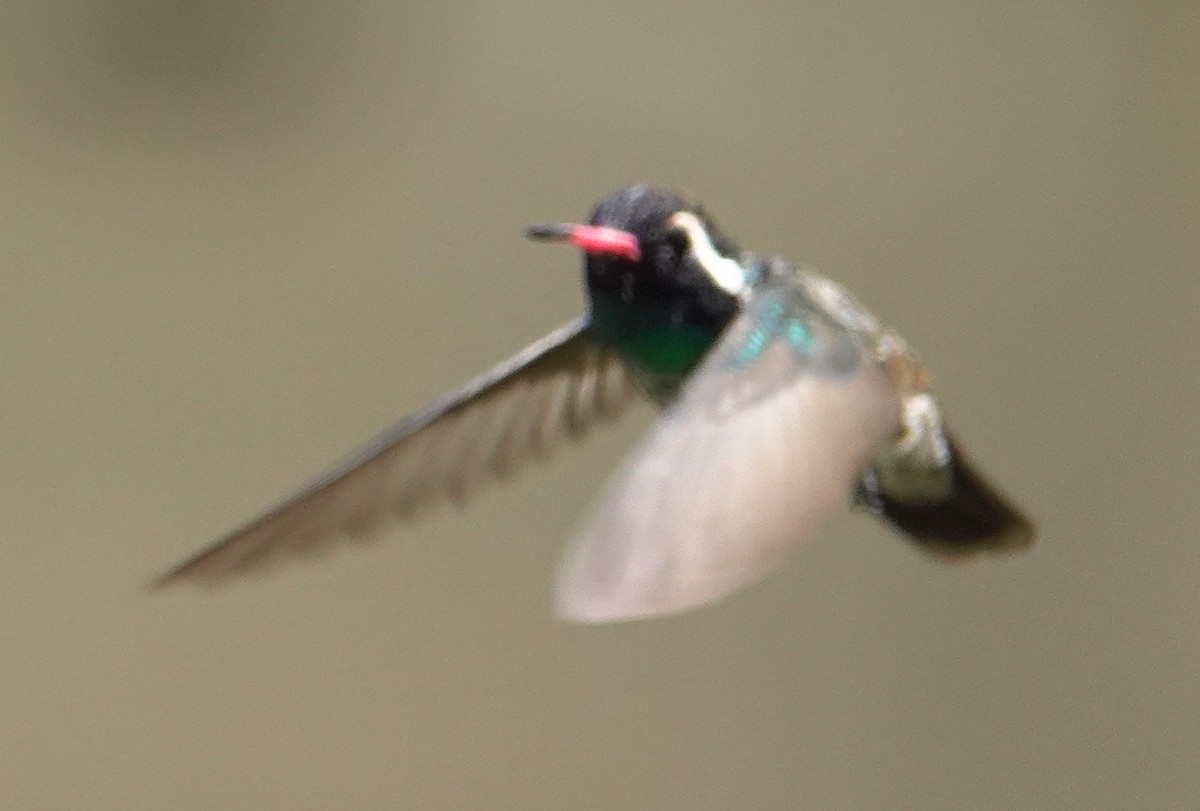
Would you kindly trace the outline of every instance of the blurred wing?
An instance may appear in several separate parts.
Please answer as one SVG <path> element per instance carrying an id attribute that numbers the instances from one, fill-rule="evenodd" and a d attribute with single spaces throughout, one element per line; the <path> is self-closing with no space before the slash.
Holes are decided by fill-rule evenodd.
<path id="1" fill-rule="evenodd" d="M 618 357 L 593 343 L 588 334 L 586 317 L 564 326 L 455 392 L 384 431 L 326 474 L 161 577 L 159 585 L 183 579 L 218 580 L 290 555 L 307 554 L 369 531 L 390 516 L 408 517 L 421 507 L 446 498 L 463 499 L 484 479 L 504 476 L 532 457 L 543 455 L 564 437 L 577 437 L 604 418 L 615 416 L 629 404 L 635 391 Z"/>
<path id="2" fill-rule="evenodd" d="M 725 333 L 665 415 L 613 477 L 565 561 L 556 592 L 558 613 L 568 620 L 592 622 L 626 620 L 680 612 L 724 597 L 767 574 L 833 510 L 849 507 L 859 477 L 898 431 L 898 403 L 884 371 L 864 348 L 857 335 L 834 323 L 794 287 L 780 283 L 756 296 Z"/>

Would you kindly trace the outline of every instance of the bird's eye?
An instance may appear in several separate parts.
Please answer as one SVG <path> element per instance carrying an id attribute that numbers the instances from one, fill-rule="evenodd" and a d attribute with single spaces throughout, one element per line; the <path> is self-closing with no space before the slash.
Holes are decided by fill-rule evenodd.
<path id="1" fill-rule="evenodd" d="M 686 254 L 690 247 L 690 241 L 686 232 L 681 229 L 672 229 L 665 234 L 664 239 L 664 255 L 668 258 L 677 258 Z"/>

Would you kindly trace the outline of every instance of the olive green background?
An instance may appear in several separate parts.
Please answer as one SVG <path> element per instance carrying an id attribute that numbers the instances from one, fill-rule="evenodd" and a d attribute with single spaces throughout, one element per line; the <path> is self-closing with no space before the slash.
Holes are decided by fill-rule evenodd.
<path id="1" fill-rule="evenodd" d="M 0 807 L 81 809 L 651 809 L 1185 809 L 1200 797 L 1197 299 L 1200 289 L 1200 10 L 1195 3 L 602 3 L 6 2 L 0 19 Z M 840 517 L 781 574 L 723 604 L 671 620 L 590 629 L 557 623 L 548 596 L 557 555 L 609 470 L 652 417 L 649 409 L 508 485 L 375 544 L 218 591 L 147 592 L 148 578 L 281 495 L 379 428 L 537 337 L 581 309 L 576 255 L 520 238 L 529 221 L 582 218 L 600 194 L 643 179 L 693 192 L 743 244 L 811 262 L 849 287 L 922 350 L 937 374 L 952 422 L 971 450 L 1041 525 L 1032 555 L 951 567 L 932 564 L 867 516 Z"/>

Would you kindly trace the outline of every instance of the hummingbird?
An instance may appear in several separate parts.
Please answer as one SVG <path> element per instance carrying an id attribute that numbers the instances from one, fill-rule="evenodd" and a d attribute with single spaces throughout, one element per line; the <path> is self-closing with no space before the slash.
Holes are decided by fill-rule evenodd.
<path id="1" fill-rule="evenodd" d="M 664 188 L 636 184 L 607 195 L 595 205 L 587 224 L 538 224 L 526 231 L 532 239 L 571 244 L 582 252 L 587 312 L 466 384 L 386 429 L 329 471 L 161 576 L 159 586 L 187 580 L 214 582 L 263 569 L 282 558 L 301 556 L 377 531 L 390 519 L 406 519 L 438 501 L 464 502 L 483 482 L 500 478 L 619 415 L 640 397 L 661 409 L 661 416 L 614 473 L 566 554 L 555 588 L 556 613 L 570 622 L 612 622 L 676 614 L 723 599 L 769 574 L 832 513 L 855 505 L 889 523 L 918 548 L 942 559 L 1021 549 L 1033 543 L 1034 525 L 977 470 L 948 431 L 927 370 L 914 350 L 838 284 L 804 266 L 743 250 L 723 233 L 703 208 Z"/>

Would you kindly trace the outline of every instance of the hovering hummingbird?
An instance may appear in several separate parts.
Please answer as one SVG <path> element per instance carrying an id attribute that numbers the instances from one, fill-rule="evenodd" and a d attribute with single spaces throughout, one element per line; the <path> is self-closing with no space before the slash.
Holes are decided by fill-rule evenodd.
<path id="1" fill-rule="evenodd" d="M 611 479 L 567 556 L 556 587 L 557 611 L 567 620 L 604 622 L 673 614 L 724 598 L 768 573 L 831 512 L 852 502 L 890 522 L 924 550 L 946 558 L 1029 546 L 1034 526 L 974 470 L 947 430 L 927 372 L 912 349 L 837 284 L 805 268 L 740 250 L 699 207 L 664 189 L 639 184 L 613 193 L 596 204 L 588 224 L 535 225 L 527 230 L 530 238 L 569 243 L 582 250 L 589 311 L 467 384 L 387 429 L 330 471 L 159 578 L 160 585 L 182 580 L 215 581 L 369 532 L 390 516 L 405 517 L 438 500 L 463 500 L 483 480 L 505 476 L 565 438 L 575 438 L 617 415 L 640 395 L 663 409 L 663 415 Z"/>

